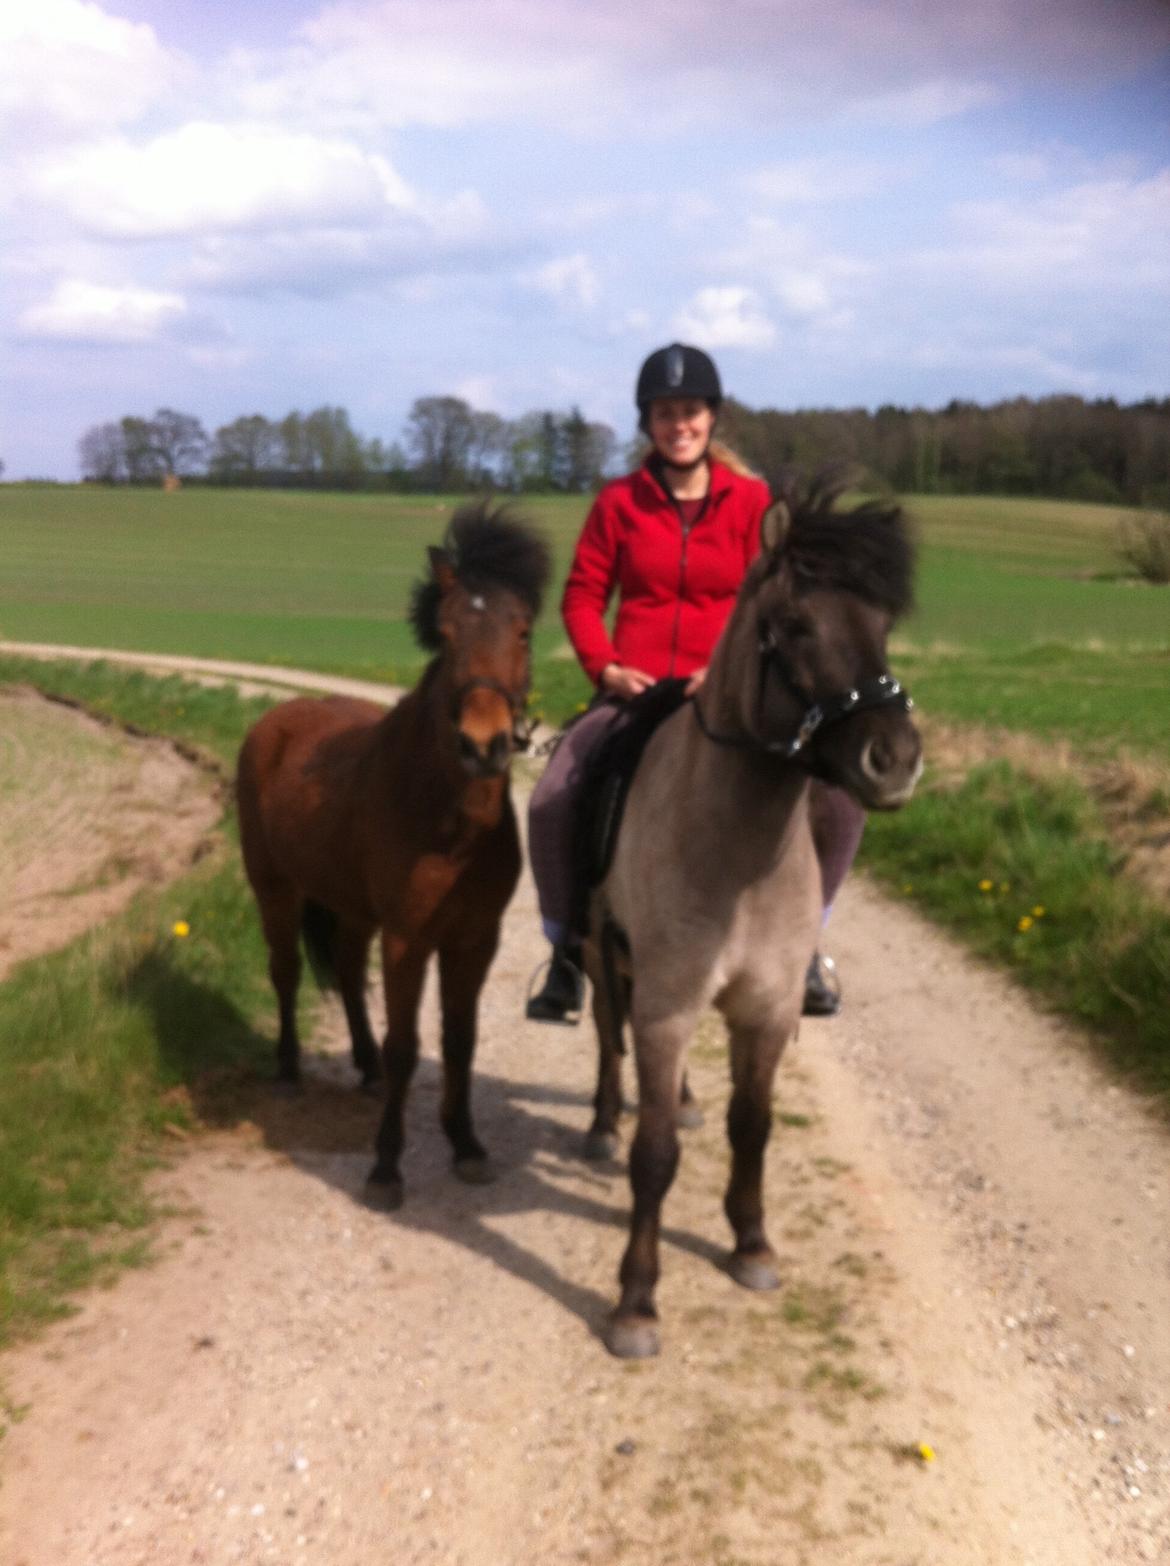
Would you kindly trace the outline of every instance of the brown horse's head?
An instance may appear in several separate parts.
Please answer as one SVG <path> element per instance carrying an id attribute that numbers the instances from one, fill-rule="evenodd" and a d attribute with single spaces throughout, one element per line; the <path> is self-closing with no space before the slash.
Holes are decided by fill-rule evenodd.
<path id="1" fill-rule="evenodd" d="M 735 618 L 739 655 L 754 672 L 742 679 L 740 721 L 769 752 L 784 755 L 817 776 L 845 788 L 867 809 L 895 809 L 909 800 L 921 771 L 921 740 L 910 715 L 911 703 L 889 671 L 886 644 L 892 624 L 912 603 L 914 551 L 904 516 L 898 505 L 868 501 L 847 512 L 835 508 L 846 481 L 838 474 L 825 474 L 803 496 L 790 484 L 765 520 L 764 550 L 746 581 Z"/>
<path id="2" fill-rule="evenodd" d="M 544 540 L 502 506 L 493 508 L 486 502 L 463 506 L 451 519 L 442 547 L 429 549 L 431 578 L 415 587 L 411 605 L 411 619 L 419 644 L 438 653 L 437 683 L 447 707 L 459 764 L 470 778 L 501 777 L 508 769 L 517 722 L 522 713 L 530 680 L 530 636 L 549 571 L 549 555 Z"/>

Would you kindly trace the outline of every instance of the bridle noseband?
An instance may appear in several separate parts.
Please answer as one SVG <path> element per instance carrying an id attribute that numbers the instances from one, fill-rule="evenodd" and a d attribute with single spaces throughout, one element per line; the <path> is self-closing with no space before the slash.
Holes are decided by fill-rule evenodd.
<path id="1" fill-rule="evenodd" d="M 710 728 L 704 716 L 696 693 L 693 706 L 700 729 L 706 738 L 719 745 L 750 750 L 791 760 L 800 759 L 817 732 L 861 711 L 893 706 L 906 713 L 914 709 L 913 700 L 898 680 L 889 673 L 875 676 L 845 691 L 818 701 L 796 679 L 784 658 L 771 627 L 765 625 L 760 628 L 757 703 L 757 722 L 762 723 L 764 694 L 769 670 L 774 669 L 785 688 L 805 710 L 795 734 L 788 739 L 766 740 L 757 733 L 721 733 Z"/>

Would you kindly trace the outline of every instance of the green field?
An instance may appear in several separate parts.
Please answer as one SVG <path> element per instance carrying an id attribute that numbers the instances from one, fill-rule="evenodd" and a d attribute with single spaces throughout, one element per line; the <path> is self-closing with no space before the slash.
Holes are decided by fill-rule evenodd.
<path id="1" fill-rule="evenodd" d="M 453 502 L 430 498 L 191 489 L 169 496 L 160 491 L 0 485 L 0 638 L 160 651 L 283 663 L 377 678 L 408 678 L 422 662 L 404 620 L 410 584 L 423 568 L 425 546 L 438 540 Z M 1122 577 L 1112 549 L 1117 509 L 1076 503 L 956 497 L 918 497 L 907 501 L 922 540 L 918 611 L 898 632 L 899 666 L 928 714 L 1082 737 L 1106 748 L 1122 741 L 1136 750 L 1170 757 L 1170 592 Z M 537 685 L 549 713 L 565 713 L 585 692 L 571 661 L 549 655 L 564 647 L 553 597 L 538 639 Z M 550 535 L 562 573 L 587 505 L 580 497 L 535 497 L 525 507 Z"/>

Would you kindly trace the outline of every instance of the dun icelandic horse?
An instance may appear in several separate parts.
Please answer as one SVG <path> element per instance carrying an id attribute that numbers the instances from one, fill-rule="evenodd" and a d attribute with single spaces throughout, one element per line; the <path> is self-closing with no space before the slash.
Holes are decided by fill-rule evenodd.
<path id="1" fill-rule="evenodd" d="M 628 1162 L 634 1203 L 629 1241 L 620 1268 L 621 1296 L 607 1329 L 606 1346 L 619 1357 L 645 1357 L 660 1349 L 656 1305 L 660 1212 L 680 1157 L 676 1122 L 687 1045 L 703 1008 L 715 1005 L 729 1031 L 731 1090 L 727 1121 L 733 1159 L 724 1205 L 735 1239 L 727 1270 L 738 1283 L 753 1289 L 775 1289 L 781 1280 L 764 1225 L 762 1182 L 774 1073 L 800 1016 L 805 974 L 817 941 L 821 912 L 820 876 L 809 823 L 809 781 L 814 775 L 845 789 L 867 809 L 895 809 L 909 800 L 921 770 L 921 749 L 909 699 L 887 670 L 886 639 L 893 621 L 911 602 L 913 552 L 899 508 L 870 501 L 846 513 L 836 509 L 843 483 L 823 476 L 802 501 L 793 488 L 764 517 L 762 552 L 750 570 L 698 694 L 665 720 L 650 740 L 633 783 L 611 868 L 592 899 L 585 959 L 592 981 L 600 1054 L 596 1113 L 585 1152 L 610 1157 L 617 1148 L 622 1023 L 629 1014 L 638 1079 L 638 1120 Z"/>
<path id="2" fill-rule="evenodd" d="M 367 1085 L 380 1077 L 378 1053 L 365 1006 L 366 961 L 373 936 L 379 930 L 388 1022 L 382 1055 L 388 1095 L 367 1192 L 382 1207 L 400 1204 L 404 1106 L 419 1050 L 417 1014 L 427 961 L 438 952 L 444 1078 L 440 1120 L 453 1149 L 456 1175 L 472 1183 L 491 1178 L 487 1156 L 473 1129 L 469 1089 L 479 993 L 497 947 L 501 917 L 518 880 L 521 853 L 509 787 L 509 762 L 530 679 L 530 636 L 550 567 L 543 540 L 503 510 L 474 504 L 455 513 L 442 548 L 430 549 L 431 578 L 415 587 L 410 614 L 419 644 L 436 653 L 417 686 L 390 710 L 349 698 L 295 699 L 272 709 L 250 730 L 240 753 L 237 785 L 244 864 L 259 905 L 279 1007 L 278 1071 L 288 1084 L 299 1080 L 299 1045 L 294 1018 L 302 931 L 317 968 L 334 977 L 344 1003 L 355 1065 Z"/>

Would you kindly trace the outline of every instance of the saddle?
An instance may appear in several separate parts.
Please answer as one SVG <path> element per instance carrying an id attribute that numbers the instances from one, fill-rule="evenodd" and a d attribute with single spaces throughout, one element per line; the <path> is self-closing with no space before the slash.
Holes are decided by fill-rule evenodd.
<path id="1" fill-rule="evenodd" d="M 644 750 L 656 729 L 684 703 L 687 680 L 680 678 L 662 679 L 625 705 L 620 723 L 602 739 L 588 759 L 576 807 L 574 842 L 574 929 L 587 929 L 590 892 L 604 879 L 611 865 L 629 791 Z"/>

